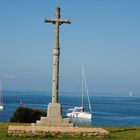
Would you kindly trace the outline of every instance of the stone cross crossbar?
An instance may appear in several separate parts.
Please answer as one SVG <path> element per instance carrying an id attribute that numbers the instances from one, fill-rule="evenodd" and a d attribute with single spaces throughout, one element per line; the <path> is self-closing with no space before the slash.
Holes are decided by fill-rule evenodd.
<path id="1" fill-rule="evenodd" d="M 47 18 L 49 19 L 44 19 L 44 23 L 48 23 L 46 22 L 56 24 L 58 21 L 59 25 L 60 25 L 64 23 L 71 24 L 71 21 L 66 19 L 61 19 L 57 18 L 59 19 L 55 19 Z"/>

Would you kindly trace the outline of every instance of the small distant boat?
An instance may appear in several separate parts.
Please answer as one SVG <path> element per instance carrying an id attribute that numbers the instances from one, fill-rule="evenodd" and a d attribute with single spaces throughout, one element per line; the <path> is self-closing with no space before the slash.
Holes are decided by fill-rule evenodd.
<path id="1" fill-rule="evenodd" d="M 74 118 L 89 119 L 93 118 L 92 117 L 92 112 L 90 102 L 88 91 L 87 84 L 85 77 L 84 69 L 82 66 L 82 106 L 78 107 L 70 108 L 67 113 L 67 115 L 66 113 L 67 117 Z M 84 86 L 85 84 L 85 88 L 88 100 L 89 108 L 89 112 L 87 112 L 84 110 L 83 101 L 83 96 Z"/>
<path id="2" fill-rule="evenodd" d="M 23 101 L 20 101 L 20 106 L 23 106 Z"/>
<path id="3" fill-rule="evenodd" d="M 130 92 L 129 95 L 131 98 L 133 96 L 132 92 Z"/>
<path id="4" fill-rule="evenodd" d="M 0 104 L 0 111 L 3 111 L 4 106 L 3 105 L 3 101 L 1 99 Z"/>
<path id="5" fill-rule="evenodd" d="M 0 84 L 0 111 L 3 111 L 4 105 L 3 107 L 3 102 L 2 93 L 1 82 Z"/>

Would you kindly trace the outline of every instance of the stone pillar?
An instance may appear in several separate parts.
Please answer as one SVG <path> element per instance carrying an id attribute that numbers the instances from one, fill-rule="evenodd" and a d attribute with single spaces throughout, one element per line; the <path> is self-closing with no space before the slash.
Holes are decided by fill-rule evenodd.
<path id="1" fill-rule="evenodd" d="M 54 42 L 53 57 L 53 71 L 52 86 L 52 103 L 58 103 L 58 96 L 59 80 L 59 57 L 60 53 L 59 42 L 59 22 L 56 22 L 55 27 L 55 38 Z M 57 7 L 56 12 L 56 19 L 59 19 L 60 17 L 60 8 Z"/>

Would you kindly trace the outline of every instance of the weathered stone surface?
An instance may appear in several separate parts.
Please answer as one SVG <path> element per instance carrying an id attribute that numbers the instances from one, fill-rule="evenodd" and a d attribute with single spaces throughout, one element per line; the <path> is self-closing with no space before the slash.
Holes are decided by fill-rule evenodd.
<path id="1" fill-rule="evenodd" d="M 104 136 L 109 135 L 109 132 L 101 128 L 88 128 L 72 127 L 54 127 L 38 126 L 9 126 L 8 131 L 8 135 L 19 136 L 41 136 L 39 137 L 46 136 L 67 136 L 78 137 L 82 136 L 86 137 L 99 136 Z"/>
<path id="2" fill-rule="evenodd" d="M 47 117 L 50 118 L 61 118 L 61 105 L 58 103 L 49 103 L 47 113 Z"/>
<path id="3" fill-rule="evenodd" d="M 47 117 L 41 117 L 41 119 L 36 121 L 36 124 L 31 124 L 31 126 L 36 126 L 34 125 L 40 126 L 55 127 L 72 127 L 75 125 L 72 123 L 70 123 L 68 118 L 62 118 L 61 113 L 61 105 L 58 103 L 49 103 L 48 108 Z"/>

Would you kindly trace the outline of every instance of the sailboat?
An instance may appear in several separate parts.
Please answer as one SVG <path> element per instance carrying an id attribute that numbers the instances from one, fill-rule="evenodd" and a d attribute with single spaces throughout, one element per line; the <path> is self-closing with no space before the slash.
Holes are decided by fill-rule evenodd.
<path id="1" fill-rule="evenodd" d="M 1 83 L 0 84 L 0 111 L 3 111 L 4 105 L 3 107 L 3 103 L 2 94 Z"/>
<path id="2" fill-rule="evenodd" d="M 76 107 L 69 109 L 66 115 L 68 116 L 66 117 L 76 118 L 87 119 L 91 119 L 92 117 L 92 112 L 89 96 L 88 91 L 87 84 L 84 71 L 84 67 L 82 65 L 82 105 L 78 107 Z M 89 109 L 89 112 L 86 112 L 84 109 L 84 107 L 83 102 L 84 104 L 83 100 L 84 88 L 84 84 L 85 86 L 85 90 L 87 95 L 88 101 L 89 107 L 88 105 Z"/>
<path id="3" fill-rule="evenodd" d="M 131 91 L 130 90 L 129 96 L 132 97 L 132 95 L 133 95 Z"/>

